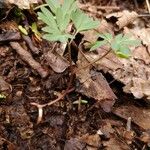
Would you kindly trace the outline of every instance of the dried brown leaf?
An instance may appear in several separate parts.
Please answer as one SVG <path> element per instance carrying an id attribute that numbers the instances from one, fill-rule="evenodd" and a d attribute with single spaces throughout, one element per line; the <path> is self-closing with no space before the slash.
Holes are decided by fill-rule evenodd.
<path id="1" fill-rule="evenodd" d="M 6 0 L 6 2 L 4 2 L 8 5 L 11 4 L 15 4 L 16 5 L 21 9 L 30 9 L 30 4 L 33 4 L 38 3 L 38 0 Z"/>
<path id="2" fill-rule="evenodd" d="M 149 129 L 150 129 L 150 109 L 140 108 L 137 107 L 133 105 L 128 105 L 130 106 L 121 106 L 117 108 L 114 108 L 116 109 L 112 112 L 117 115 L 118 115 L 118 116 L 123 118 L 127 120 L 129 116 L 130 117 L 132 118 L 132 122 L 133 122 L 142 128 L 146 130 Z"/>
<path id="3" fill-rule="evenodd" d="M 76 73 L 76 76 L 79 81 L 80 85 L 78 86 L 77 91 L 87 96 L 88 97 L 96 99 L 94 100 L 99 100 L 97 101 L 101 103 L 99 103 L 105 111 L 109 112 L 115 101 L 116 97 L 115 95 L 109 86 L 109 85 L 106 80 L 102 74 L 90 69 L 90 67 L 89 66 L 83 69 L 80 69 L 81 68 L 84 66 L 86 66 L 88 62 L 87 61 L 83 55 L 79 54 L 79 58 L 78 63 L 77 63 L 79 67 L 78 69 L 79 69 Z"/>
<path id="4" fill-rule="evenodd" d="M 130 147 L 129 147 L 122 141 L 117 138 L 113 137 L 115 138 L 112 138 L 108 141 L 104 141 L 103 144 L 106 148 L 104 149 L 107 150 L 130 150 Z"/>
<path id="5" fill-rule="evenodd" d="M 47 61 L 50 66 L 55 72 L 60 73 L 64 72 L 69 66 L 69 62 L 61 56 L 57 54 L 53 54 L 53 53 L 49 51 L 45 56 L 45 57 Z"/>
<path id="6" fill-rule="evenodd" d="M 113 17 L 117 18 L 118 21 L 116 23 L 119 29 L 120 29 L 126 26 L 131 23 L 133 23 L 133 22 L 138 16 L 138 14 L 134 11 L 130 12 L 127 10 L 123 10 L 125 11 L 110 14 L 105 17 L 108 19 L 109 19 Z"/>

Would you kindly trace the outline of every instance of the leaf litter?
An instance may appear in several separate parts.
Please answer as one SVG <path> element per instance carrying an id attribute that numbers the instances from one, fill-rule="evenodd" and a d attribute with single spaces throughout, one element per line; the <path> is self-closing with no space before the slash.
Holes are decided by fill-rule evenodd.
<path id="1" fill-rule="evenodd" d="M 113 52 L 109 52 L 106 56 L 100 59 L 109 49 L 106 45 L 99 48 L 94 52 L 83 51 L 83 54 L 79 49 L 78 56 L 78 60 L 73 64 L 76 68 L 75 77 L 76 75 L 75 91 L 67 95 L 64 100 L 49 107 L 44 109 L 44 118 L 40 124 L 36 125 L 37 110 L 29 104 L 32 102 L 46 103 L 60 95 L 68 83 L 68 71 L 69 63 L 65 56 L 65 51 L 59 56 L 56 51 L 50 52 L 49 49 L 54 47 L 53 43 L 48 43 L 44 41 L 40 42 L 32 39 L 36 39 L 33 34 L 29 43 L 24 39 L 26 46 L 20 41 L 21 37 L 17 35 L 17 39 L 10 31 L 11 22 L 6 28 L 3 24 L 1 30 L 3 31 L 1 35 L 2 43 L 0 50 L 0 72 L 1 76 L 0 81 L 2 84 L 0 87 L 0 95 L 2 91 L 8 96 L 5 101 L 1 102 L 0 112 L 1 120 L 0 118 L 1 125 L 0 130 L 2 142 L 0 142 L 0 146 L 9 148 L 16 149 L 16 146 L 20 148 L 24 147 L 34 149 L 40 148 L 47 149 L 87 149 L 91 150 L 102 149 L 113 150 L 111 149 L 125 150 L 137 148 L 146 150 L 149 146 L 149 110 L 149 100 L 150 96 L 149 85 L 149 53 L 150 49 L 149 36 L 149 30 L 148 25 L 143 25 L 143 20 L 138 17 L 138 13 L 132 10 L 128 11 L 127 8 L 131 8 L 136 7 L 131 3 L 125 2 L 123 6 L 118 7 L 119 0 L 113 2 L 106 5 L 105 1 L 94 2 L 80 5 L 81 8 L 88 12 L 91 16 L 103 18 L 101 22 L 102 26 L 99 26 L 98 29 L 91 31 L 87 34 L 83 32 L 83 40 L 79 42 L 84 44 L 88 41 L 93 41 L 97 38 L 96 33 L 102 33 L 105 31 L 116 35 L 116 31 L 120 33 L 126 33 L 131 32 L 134 36 L 142 41 L 142 45 L 134 49 L 131 46 L 131 57 L 128 59 L 118 58 Z M 71 103 L 81 97 L 86 100 L 88 104 L 82 105 L 79 110 Z M 21 8 L 29 9 L 29 4 L 36 2 L 34 0 L 26 3 L 16 4 Z M 114 79 L 118 81 L 109 85 L 108 73 Z M 5 41 L 9 41 L 11 46 L 8 50 L 3 48 Z M 128 98 L 124 100 L 125 91 L 134 95 L 127 95 Z M 117 31 L 114 25 L 113 18 L 118 19 L 118 21 L 114 23 L 118 26 Z M 124 83 L 121 87 L 117 87 L 118 82 Z M 45 44 L 39 52 L 38 48 L 43 44 Z M 142 28 L 136 21 L 142 22 Z M 136 143 L 140 140 L 141 144 Z M 3 35 L 5 29 L 5 38 Z M 127 7 L 122 11 L 123 7 Z M 99 106 L 103 107 L 103 111 Z M 32 48 L 37 50 L 35 52 Z M 95 103 L 94 105 L 90 102 Z M 30 141 L 29 143 L 26 139 Z"/>

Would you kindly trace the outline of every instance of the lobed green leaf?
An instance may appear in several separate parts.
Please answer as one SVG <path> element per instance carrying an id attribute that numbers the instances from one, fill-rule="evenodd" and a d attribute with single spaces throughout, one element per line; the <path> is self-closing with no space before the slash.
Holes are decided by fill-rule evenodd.
<path id="1" fill-rule="evenodd" d="M 72 20 L 77 30 L 77 32 L 79 32 L 92 29 L 97 28 L 99 25 L 99 21 L 95 21 L 87 15 L 82 12 L 82 11 L 78 9 L 74 12 L 72 12 Z"/>

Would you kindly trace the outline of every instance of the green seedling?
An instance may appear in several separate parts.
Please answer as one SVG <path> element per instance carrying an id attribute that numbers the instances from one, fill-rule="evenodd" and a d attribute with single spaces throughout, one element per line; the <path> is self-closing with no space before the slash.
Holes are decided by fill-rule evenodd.
<path id="1" fill-rule="evenodd" d="M 81 108 L 81 105 L 84 104 L 88 104 L 88 101 L 86 100 L 81 99 L 81 97 L 79 97 L 79 99 L 73 102 L 74 105 L 78 105 L 78 112 Z"/>
<path id="2" fill-rule="evenodd" d="M 88 104 L 88 102 L 89 101 L 85 100 L 80 99 L 82 100 L 77 100 L 72 103 L 75 104 L 80 104 L 78 103 L 83 104 Z"/>
<path id="3" fill-rule="evenodd" d="M 63 4 L 62 4 L 57 0 L 46 0 L 47 3 L 49 8 L 45 7 L 41 7 L 41 12 L 38 12 L 38 18 L 43 21 L 46 25 L 42 29 L 45 33 L 43 37 L 45 39 L 49 40 L 49 41 L 68 42 L 69 39 L 73 40 L 74 39 L 76 34 L 82 31 L 84 31 L 98 27 L 99 23 L 98 21 L 95 21 L 87 15 L 83 13 L 80 9 L 77 8 L 77 5 L 75 0 L 64 0 Z M 73 24 L 75 28 L 75 32 L 72 34 L 66 30 L 71 22 Z"/>
<path id="4" fill-rule="evenodd" d="M 19 25 L 18 28 L 22 34 L 23 33 L 24 35 L 28 35 L 28 32 L 23 26 Z"/>
<path id="5" fill-rule="evenodd" d="M 131 46 L 135 46 L 135 47 L 140 45 L 141 43 L 141 41 L 139 40 L 135 40 L 131 39 L 131 36 L 126 34 L 127 35 L 119 34 L 114 37 L 111 34 L 107 33 L 106 33 L 98 36 L 104 40 L 100 41 L 96 41 L 92 46 L 90 50 L 92 51 L 96 49 L 101 46 L 105 45 L 109 45 L 111 49 L 115 52 L 116 55 L 122 58 L 129 58 L 131 54 L 130 49 L 129 47 Z"/>
<path id="6" fill-rule="evenodd" d="M 30 27 L 32 31 L 33 32 L 37 39 L 41 40 L 41 35 L 37 28 L 37 24 L 35 22 L 33 23 L 32 24 Z"/>

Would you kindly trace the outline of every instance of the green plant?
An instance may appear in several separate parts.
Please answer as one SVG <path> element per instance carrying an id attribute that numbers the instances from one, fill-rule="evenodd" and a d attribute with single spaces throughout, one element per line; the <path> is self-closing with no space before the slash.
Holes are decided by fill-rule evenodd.
<path id="1" fill-rule="evenodd" d="M 36 37 L 37 39 L 41 40 L 41 35 L 38 30 L 37 25 L 34 21 L 30 27 L 32 31 Z"/>
<path id="2" fill-rule="evenodd" d="M 96 41 L 92 46 L 90 50 L 92 51 L 101 46 L 105 45 L 109 45 L 110 47 L 115 53 L 116 54 L 120 57 L 124 58 L 128 58 L 129 57 L 131 53 L 129 47 L 132 46 L 139 46 L 141 44 L 140 40 L 135 40 L 131 39 L 131 36 L 127 34 L 126 35 L 120 34 L 119 34 L 114 37 L 109 33 L 106 33 L 98 36 L 104 40 L 100 41 Z"/>
<path id="3" fill-rule="evenodd" d="M 50 41 L 68 42 L 69 39 L 73 40 L 78 32 L 84 31 L 98 27 L 99 23 L 98 21 L 95 21 L 91 18 L 85 14 L 79 9 L 77 8 L 76 1 L 74 0 L 64 0 L 64 3 L 62 4 L 57 0 L 46 0 L 46 1 L 48 5 L 49 9 L 45 7 L 41 7 L 41 12 L 38 12 L 38 18 L 43 21 L 46 25 L 46 26 L 41 29 L 45 32 L 45 33 L 43 37 L 44 38 Z M 67 31 L 67 29 L 70 23 L 74 23 L 73 24 L 75 27 L 75 31 L 72 35 L 71 33 Z"/>
<path id="4" fill-rule="evenodd" d="M 42 5 L 38 8 L 41 8 L 41 12 L 38 12 L 38 18 L 44 22 L 47 25 L 41 29 L 46 33 L 43 36 L 43 38 L 51 41 L 68 42 L 70 38 L 72 40 L 71 41 L 75 38 L 76 34 L 82 31 L 93 29 L 98 27 L 99 23 L 98 21 L 95 21 L 83 12 L 77 7 L 76 2 L 75 0 L 64 0 L 64 3 L 61 4 L 59 0 L 46 0 L 47 4 Z M 127 35 L 119 34 L 113 37 L 110 33 L 106 33 L 98 36 L 104 40 L 100 41 L 96 41 L 92 46 L 90 50 L 94 50 L 99 47 L 103 45 L 109 45 L 112 50 L 120 57 L 127 58 L 130 56 L 130 51 L 129 47 L 132 46 L 137 46 L 140 44 L 140 40 L 132 40 L 129 35 Z M 71 34 L 67 29 L 70 23 L 72 23 L 73 24 L 75 28 L 75 32 Z"/>

